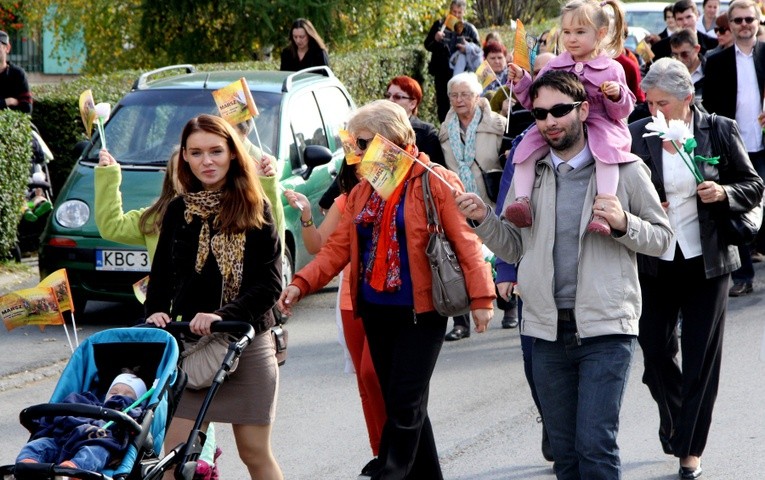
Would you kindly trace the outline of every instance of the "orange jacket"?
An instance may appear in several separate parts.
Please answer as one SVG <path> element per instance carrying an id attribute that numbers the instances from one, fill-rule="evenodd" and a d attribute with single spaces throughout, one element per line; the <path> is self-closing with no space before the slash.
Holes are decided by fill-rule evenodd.
<path id="1" fill-rule="evenodd" d="M 344 213 L 339 224 L 315 258 L 295 275 L 292 284 L 298 287 L 304 296 L 326 285 L 350 262 L 351 299 L 354 311 L 358 311 L 357 296 L 363 268 L 360 261 L 357 227 L 354 221 L 373 191 L 370 183 L 363 181 L 349 193 Z M 459 211 L 450 189 L 431 174 L 430 185 L 442 225 L 458 257 L 464 272 L 472 309 L 491 308 L 496 294 L 489 264 L 484 259 L 480 241 Z M 415 162 L 410 173 L 410 181 L 405 192 L 404 207 L 405 232 L 413 287 L 414 307 L 416 314 L 434 310 L 432 299 L 430 266 L 425 252 L 429 237 L 421 177 L 426 170 L 421 164 Z M 456 174 L 443 168 L 436 168 L 437 173 L 446 179 L 452 187 L 461 192 L 465 189 Z M 420 159 L 427 163 L 427 156 L 421 154 Z"/>

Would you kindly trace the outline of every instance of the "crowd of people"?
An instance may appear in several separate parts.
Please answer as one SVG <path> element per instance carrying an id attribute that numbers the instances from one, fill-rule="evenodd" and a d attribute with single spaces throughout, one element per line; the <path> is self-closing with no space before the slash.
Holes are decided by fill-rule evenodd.
<path id="1" fill-rule="evenodd" d="M 705 0 L 700 13 L 692 0 L 680 0 L 665 9 L 666 30 L 646 37 L 654 57 L 647 61 L 625 47 L 626 18 L 619 0 L 569 0 L 561 9 L 560 24 L 537 37 L 530 71 L 516 64 L 496 31 L 481 42 L 476 27 L 467 21 L 466 0 L 451 0 L 448 16 L 433 23 L 423 44 L 429 52 L 439 127 L 417 118 L 424 93 L 419 81 L 405 75 L 391 78 L 381 98 L 357 109 L 347 121 L 356 157 L 363 156 L 376 135 L 384 136 L 413 159 L 390 195 L 381 195 L 352 164 L 344 162 L 322 223 L 315 220 L 299 192 L 278 192 L 275 159 L 247 144 L 246 136 L 216 116 L 202 115 L 189 120 L 168 170 L 162 197 L 148 209 L 124 213 L 119 202 L 120 166 L 105 149 L 96 172 L 96 220 L 104 237 L 148 247 L 153 261 L 146 303 L 146 322 L 162 327 L 179 317 L 190 321 L 193 334 L 211 335 L 210 324 L 228 318 L 247 319 L 258 334 L 208 414 L 208 422 L 232 424 L 240 457 L 253 478 L 283 478 L 270 444 L 279 384 L 273 338 L 265 334 L 274 323 L 273 305 L 289 316 L 300 300 L 343 273 L 337 316 L 357 381 L 372 457 L 360 473 L 373 479 L 443 479 L 428 403 L 429 385 L 443 343 L 486 331 L 497 303 L 504 329 L 520 328 L 526 377 L 543 425 L 542 451 L 559 479 L 619 479 L 622 471 L 618 445 L 619 415 L 635 350 L 640 345 L 644 358 L 643 379 L 659 409 L 658 437 L 664 452 L 677 458 L 680 479 L 699 478 L 719 382 L 723 335 L 728 299 L 753 292 L 754 262 L 763 260 L 765 237 L 748 246 L 727 243 L 720 224 L 762 203 L 765 169 L 763 90 L 765 86 L 765 48 L 758 39 L 763 7 L 753 0 L 735 0 L 720 14 L 718 0 Z M 433 302 L 431 268 L 424 253 L 433 229 L 426 212 L 424 184 L 463 270 L 471 306 L 449 328 Z M 310 21 L 298 18 L 290 28 L 288 45 L 281 53 L 281 70 L 292 71 L 330 64 L 326 45 Z M 280 269 L 283 232 L 282 197 L 301 214 L 303 242 L 315 258 L 282 290 Z M 31 111 L 29 88 L 6 58 L 10 49 L 8 35 L 0 31 L 0 92 L 13 79 L 20 86 L 2 107 Z M 165 440 L 168 446 L 184 440 L 206 391 L 186 391 Z M 664 122 L 681 121 L 695 142 L 685 151 L 667 137 L 644 135 Z M 485 58 L 496 78 L 483 86 L 474 71 Z M 482 244 L 496 256 L 496 277 L 484 256 Z M 491 173 L 503 172 L 499 184 L 490 183 Z"/>

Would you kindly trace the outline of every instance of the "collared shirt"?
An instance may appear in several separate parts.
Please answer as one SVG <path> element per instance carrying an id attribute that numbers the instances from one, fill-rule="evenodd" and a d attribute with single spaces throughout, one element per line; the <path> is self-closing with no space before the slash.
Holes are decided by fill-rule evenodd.
<path id="1" fill-rule="evenodd" d="M 702 63 L 699 63 L 698 67 L 691 73 L 691 77 L 692 83 L 696 84 L 696 83 L 704 78 L 704 72 L 702 67 Z"/>
<path id="2" fill-rule="evenodd" d="M 739 49 L 738 45 L 734 43 L 736 63 L 737 87 L 737 95 L 735 120 L 737 121 L 741 136 L 748 152 L 758 152 L 762 150 L 762 129 L 757 118 L 763 109 L 763 102 L 760 98 L 757 77 L 754 64 L 753 49 L 751 54 L 745 54 Z"/>
<path id="3" fill-rule="evenodd" d="M 696 186 L 695 178 L 683 159 L 677 152 L 671 153 L 662 148 L 663 180 L 668 206 L 667 214 L 672 228 L 675 234 L 672 238 L 671 242 L 664 254 L 660 256 L 660 260 L 672 261 L 675 255 L 676 245 L 680 247 L 683 257 L 687 259 L 696 257 L 702 254 L 700 235 L 700 226 L 698 218 Z M 693 152 L 689 155 L 693 159 Z"/>
<path id="4" fill-rule="evenodd" d="M 573 169 L 579 168 L 588 163 L 592 157 L 592 155 L 588 145 L 586 143 L 584 148 L 567 162 Z M 551 158 L 556 171 L 559 165 L 565 161 L 559 157 L 551 149 Z"/>

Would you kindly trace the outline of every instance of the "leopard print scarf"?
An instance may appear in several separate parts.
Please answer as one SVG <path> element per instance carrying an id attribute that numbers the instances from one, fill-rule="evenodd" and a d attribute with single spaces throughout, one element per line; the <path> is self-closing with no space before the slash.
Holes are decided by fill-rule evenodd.
<path id="1" fill-rule="evenodd" d="M 195 215 L 202 220 L 202 226 L 199 237 L 195 268 L 196 273 L 201 273 L 211 248 L 223 279 L 223 304 L 233 301 L 238 295 L 242 280 L 245 237 L 244 232 L 229 234 L 218 232 L 210 240 L 210 217 L 213 217 L 213 222 L 217 221 L 217 213 L 219 212 L 222 195 L 222 191 L 202 191 L 184 194 L 186 208 L 184 214 L 184 218 L 188 225 Z"/>

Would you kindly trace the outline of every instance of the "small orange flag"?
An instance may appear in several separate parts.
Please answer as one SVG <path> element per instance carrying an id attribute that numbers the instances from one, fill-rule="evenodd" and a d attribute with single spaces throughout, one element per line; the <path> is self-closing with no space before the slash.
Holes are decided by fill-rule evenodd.
<path id="1" fill-rule="evenodd" d="M 61 312 L 69 310 L 74 313 L 71 291 L 66 270 L 62 268 L 50 274 L 38 284 L 38 287 L 48 287 L 52 288 L 56 295 Z"/>
<path id="2" fill-rule="evenodd" d="M 0 314 L 7 330 L 26 325 L 38 325 L 41 329 L 47 325 L 64 325 L 64 320 L 54 290 L 50 287 L 37 287 L 16 291 L 0 297 Z"/>
<path id="3" fill-rule="evenodd" d="M 529 48 L 526 38 L 526 32 L 523 24 L 520 20 L 516 20 L 516 28 L 514 40 L 513 62 L 525 70 L 531 73 L 531 68 Z"/>
<path id="4" fill-rule="evenodd" d="M 359 173 L 367 180 L 383 199 L 387 200 L 396 189 L 405 179 L 415 159 L 397 145 L 377 133 L 369 145 L 359 165 Z"/>

